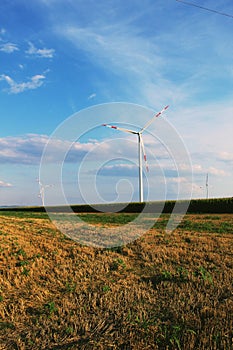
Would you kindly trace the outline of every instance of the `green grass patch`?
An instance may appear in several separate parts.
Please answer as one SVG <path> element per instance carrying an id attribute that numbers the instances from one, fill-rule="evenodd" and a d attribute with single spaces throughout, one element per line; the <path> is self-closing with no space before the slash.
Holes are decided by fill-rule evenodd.
<path id="1" fill-rule="evenodd" d="M 211 220 L 213 219 L 207 221 L 199 222 L 185 219 L 179 224 L 178 228 L 185 230 L 199 232 L 203 232 L 222 233 L 233 233 L 233 226 L 231 222 L 216 222 L 215 218 L 213 223 Z"/>
<path id="2" fill-rule="evenodd" d="M 16 211 L 18 210 L 12 211 L 6 211 L 0 210 L 0 216 L 4 216 L 17 218 L 24 219 L 48 219 L 48 215 L 46 212 L 42 212 L 26 211 Z"/>
<path id="3" fill-rule="evenodd" d="M 78 214 L 78 217 L 84 221 L 91 224 L 114 225 L 124 225 L 132 221 L 136 218 L 137 218 L 138 214 L 115 213 L 88 213 L 86 214 Z"/>

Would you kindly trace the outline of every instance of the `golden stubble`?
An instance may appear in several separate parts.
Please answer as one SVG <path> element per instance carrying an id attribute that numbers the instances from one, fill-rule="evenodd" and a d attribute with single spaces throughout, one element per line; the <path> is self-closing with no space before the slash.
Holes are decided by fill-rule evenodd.
<path id="1" fill-rule="evenodd" d="M 232 291 L 233 271 L 233 244 L 232 233 L 216 233 L 208 230 L 194 231 L 184 226 L 170 233 L 165 233 L 164 229 L 152 229 L 139 239 L 123 247 L 108 249 L 100 249 L 82 246 L 69 239 L 59 232 L 48 219 L 21 218 L 1 216 L 0 223 L 0 349 L 45 349 L 210 349 L 231 349 L 232 343 L 233 315 L 233 296 Z M 194 223 L 211 221 L 215 226 L 223 222 L 233 223 L 233 214 L 215 216 L 193 215 L 186 215 L 184 219 Z"/>

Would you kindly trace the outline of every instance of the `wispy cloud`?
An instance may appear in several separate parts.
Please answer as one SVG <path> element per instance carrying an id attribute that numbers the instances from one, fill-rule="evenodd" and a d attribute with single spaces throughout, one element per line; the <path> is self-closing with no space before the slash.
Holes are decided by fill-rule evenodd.
<path id="1" fill-rule="evenodd" d="M 54 49 L 40 48 L 36 48 L 34 44 L 30 42 L 28 43 L 30 47 L 26 51 L 27 54 L 39 57 L 46 58 L 53 58 L 55 51 Z"/>
<path id="2" fill-rule="evenodd" d="M 171 23 L 164 21 L 164 12 L 167 6 L 161 1 L 154 3 L 150 0 L 145 8 L 150 9 L 146 14 L 140 9 L 140 16 L 135 17 L 133 12 L 125 18 L 124 6 L 114 6 L 110 9 L 108 5 L 102 5 L 101 9 L 105 16 L 99 16 L 97 11 L 99 5 L 93 6 L 91 21 L 84 16 L 81 24 L 66 21 L 60 17 L 60 23 L 54 22 L 56 33 L 70 41 L 79 51 L 84 52 L 86 57 L 94 66 L 98 66 L 110 71 L 116 76 L 123 78 L 122 91 L 125 96 L 139 103 L 151 106 L 155 108 L 168 102 L 172 102 L 177 104 L 186 103 L 194 99 L 203 98 L 203 94 L 208 95 L 218 95 L 219 88 L 216 80 L 221 79 L 222 83 L 221 93 L 225 91 L 230 91 L 224 81 L 228 79 L 230 67 L 232 68 L 229 44 L 230 36 L 224 37 L 224 41 L 220 38 L 223 31 L 220 24 L 213 19 L 206 25 L 205 17 L 197 17 L 194 12 L 181 18 L 180 8 L 177 3 L 169 4 L 169 16 L 175 10 L 178 16 L 172 16 Z M 114 84 L 114 93 L 117 88 Z"/>
<path id="3" fill-rule="evenodd" d="M 13 43 L 9 43 L 11 42 L 3 44 L 0 47 L 0 51 L 7 53 L 13 53 L 15 51 L 19 51 L 19 49 L 17 45 Z"/>
<path id="4" fill-rule="evenodd" d="M 100 27 L 97 26 L 81 27 L 69 25 L 64 28 L 57 29 L 58 32 L 69 40 L 78 48 L 80 48 L 89 54 L 89 59 L 110 70 L 117 69 L 122 73 L 126 71 L 134 73 L 143 74 L 142 68 L 142 64 L 146 70 L 150 67 L 154 67 L 163 64 L 158 55 L 154 57 L 153 61 L 151 58 L 152 54 L 158 47 L 149 41 L 145 42 L 144 38 L 134 33 L 134 29 L 129 27 L 123 29 L 119 31 L 118 27 L 110 26 L 107 25 Z M 157 75 L 159 73 L 156 69 L 153 74 Z"/>
<path id="5" fill-rule="evenodd" d="M 121 23 L 109 25 L 109 23 L 103 23 L 103 25 L 97 26 L 78 27 L 77 25 L 67 25 L 62 28 L 61 26 L 57 27 L 57 32 L 71 42 L 78 49 L 83 51 L 88 59 L 93 65 L 98 66 L 112 73 L 115 77 L 125 80 L 121 92 L 127 100 L 129 98 L 139 103 L 151 106 L 155 108 L 174 100 L 182 101 L 191 90 L 187 89 L 181 89 L 171 78 L 167 79 L 167 58 L 161 50 L 159 46 L 160 43 L 158 37 L 153 40 L 148 40 L 144 34 L 140 33 L 139 29 L 129 24 Z M 116 94 L 117 84 L 114 88 L 114 94 Z"/>
<path id="6" fill-rule="evenodd" d="M 18 83 L 13 80 L 10 76 L 3 74 L 1 75 L 0 76 L 0 81 L 2 80 L 6 82 L 9 86 L 9 87 L 6 91 L 11 94 L 18 94 L 28 90 L 31 90 L 36 89 L 43 85 L 44 83 L 45 77 L 46 79 L 45 75 L 38 74 L 31 77 L 29 81 Z"/>

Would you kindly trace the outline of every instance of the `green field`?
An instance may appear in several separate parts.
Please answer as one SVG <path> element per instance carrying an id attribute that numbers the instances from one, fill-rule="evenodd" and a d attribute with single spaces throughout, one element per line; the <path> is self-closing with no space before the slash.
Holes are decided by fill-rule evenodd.
<path id="1" fill-rule="evenodd" d="M 144 203 L 134 202 L 129 203 L 99 204 L 95 204 L 94 206 L 86 204 L 76 205 L 71 205 L 72 210 L 77 213 L 109 212 L 134 213 L 140 213 L 144 209 L 146 204 L 146 212 L 151 213 L 171 213 L 176 205 L 176 212 L 199 213 L 233 213 L 233 197 L 228 197 L 226 198 L 195 199 L 189 200 L 179 200 L 153 201 Z M 17 212 L 23 212 L 22 216 L 26 212 L 34 213 L 37 212 L 45 212 L 45 208 L 37 206 L 28 206 L 30 207 L 7 208 L 1 208 L 0 212 L 10 211 Z M 46 208 L 50 212 L 67 212 L 67 207 L 69 211 L 69 207 L 63 206 L 54 206 Z"/>

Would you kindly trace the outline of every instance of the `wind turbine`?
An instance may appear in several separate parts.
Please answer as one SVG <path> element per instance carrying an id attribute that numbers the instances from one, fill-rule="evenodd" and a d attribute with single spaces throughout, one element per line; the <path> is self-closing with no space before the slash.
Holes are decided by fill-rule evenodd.
<path id="1" fill-rule="evenodd" d="M 206 199 L 210 198 L 209 197 L 209 181 L 208 172 L 206 175 Z"/>
<path id="2" fill-rule="evenodd" d="M 132 134 L 137 135 L 138 137 L 138 159 L 139 179 L 139 201 L 141 202 L 145 201 L 143 199 L 143 184 L 142 163 L 142 153 L 145 162 L 147 171 L 149 171 L 147 163 L 147 159 L 145 151 L 144 143 L 142 138 L 142 134 L 149 126 L 154 120 L 156 118 L 160 116 L 169 106 L 168 105 L 165 107 L 159 112 L 152 117 L 145 125 L 145 126 L 138 131 L 135 131 L 119 127 L 113 125 L 105 124 L 101 124 L 104 126 L 115 129 Z"/>
<path id="3" fill-rule="evenodd" d="M 42 206 L 45 206 L 44 198 L 45 194 L 45 189 L 51 187 L 53 187 L 53 185 L 49 184 L 51 185 L 43 185 L 39 179 L 37 179 L 37 183 L 38 182 L 40 188 L 38 197 L 40 197 L 42 201 Z"/>

